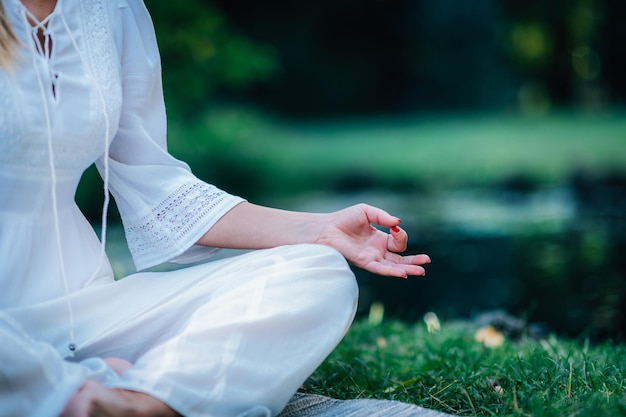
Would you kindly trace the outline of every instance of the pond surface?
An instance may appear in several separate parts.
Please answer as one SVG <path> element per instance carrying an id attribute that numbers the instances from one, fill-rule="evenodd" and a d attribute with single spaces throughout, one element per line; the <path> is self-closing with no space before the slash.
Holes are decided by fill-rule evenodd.
<path id="1" fill-rule="evenodd" d="M 328 212 L 361 202 L 367 202 L 385 209 L 403 220 L 402 227 L 410 233 L 409 252 L 429 253 L 433 262 L 428 267 L 426 277 L 415 277 L 405 280 L 379 277 L 354 268 L 361 288 L 359 315 L 367 314 L 372 303 L 383 303 L 386 315 L 409 321 L 420 320 L 427 311 L 434 311 L 443 319 L 468 318 L 487 310 L 504 309 L 531 322 L 540 322 L 559 333 L 573 335 L 589 334 L 601 336 L 625 334 L 623 316 L 626 302 L 625 267 L 621 254 L 626 247 L 625 211 L 588 209 L 571 189 L 555 188 L 534 191 L 522 194 L 489 190 L 468 190 L 425 195 L 419 193 L 405 194 L 374 192 L 331 194 L 317 194 L 273 200 L 270 204 L 277 207 L 307 211 Z M 111 226 L 107 248 L 116 275 L 120 278 L 133 270 L 120 226 Z M 222 250 L 216 258 L 236 255 L 242 251 Z M 158 269 L 171 269 L 175 266 L 164 265 Z"/>

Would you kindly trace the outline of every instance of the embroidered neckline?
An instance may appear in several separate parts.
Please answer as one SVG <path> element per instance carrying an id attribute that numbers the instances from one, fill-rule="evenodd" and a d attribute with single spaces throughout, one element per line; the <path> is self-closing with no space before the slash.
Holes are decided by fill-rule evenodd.
<path id="1" fill-rule="evenodd" d="M 62 0 L 56 0 L 55 4 L 49 14 L 42 19 L 38 19 L 32 11 L 20 0 L 16 0 L 19 6 L 21 6 L 27 14 L 32 22 L 28 23 L 31 23 L 33 27 L 40 26 L 46 26 L 51 17 L 55 14 L 59 13 L 61 9 L 61 4 Z"/>
<path id="2" fill-rule="evenodd" d="M 57 0 L 53 8 L 43 19 L 39 19 L 22 1 L 16 0 L 18 4 L 18 8 L 20 12 L 25 18 L 26 29 L 30 32 L 30 39 L 37 53 L 44 59 L 51 60 L 53 47 L 51 21 L 57 16 L 61 14 L 61 0 Z"/>

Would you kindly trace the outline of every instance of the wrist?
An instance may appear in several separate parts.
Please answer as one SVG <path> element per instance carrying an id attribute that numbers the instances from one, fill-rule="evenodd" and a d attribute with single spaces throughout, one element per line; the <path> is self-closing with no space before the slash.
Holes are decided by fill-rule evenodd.
<path id="1" fill-rule="evenodd" d="M 334 240 L 331 238 L 334 221 L 335 213 L 324 213 L 315 215 L 315 217 L 309 224 L 311 227 L 311 242 L 315 244 L 320 244 L 328 246 L 334 246 L 330 243 Z"/>

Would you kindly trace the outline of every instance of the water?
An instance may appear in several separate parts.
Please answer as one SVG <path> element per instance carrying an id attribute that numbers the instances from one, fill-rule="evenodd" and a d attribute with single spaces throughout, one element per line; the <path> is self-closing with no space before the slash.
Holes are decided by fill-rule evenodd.
<path id="1" fill-rule="evenodd" d="M 413 277 L 408 280 L 379 277 L 354 268 L 361 290 L 358 315 L 366 315 L 373 302 L 385 305 L 385 314 L 408 321 L 420 320 L 426 312 L 433 311 L 443 318 L 468 318 L 487 310 L 504 309 L 531 322 L 540 322 L 557 332 L 570 335 L 590 334 L 602 336 L 620 334 L 625 335 L 622 304 L 626 304 L 625 266 L 621 260 L 621 248 L 625 249 L 626 223 L 620 212 L 601 210 L 586 210 L 573 190 L 558 188 L 538 190 L 524 194 L 489 190 L 465 190 L 436 194 L 367 192 L 334 194 L 317 194 L 273 200 L 270 204 L 282 208 L 307 211 L 328 212 L 361 202 L 367 202 L 385 209 L 403 219 L 402 226 L 410 234 L 409 253 L 428 253 L 434 262 L 428 266 L 426 277 Z M 133 270 L 129 254 L 125 246 L 121 227 L 111 227 L 108 250 L 116 276 L 122 277 Z M 235 256 L 242 251 L 223 250 L 216 257 Z M 156 268 L 161 270 L 170 269 L 175 266 L 166 265 Z"/>

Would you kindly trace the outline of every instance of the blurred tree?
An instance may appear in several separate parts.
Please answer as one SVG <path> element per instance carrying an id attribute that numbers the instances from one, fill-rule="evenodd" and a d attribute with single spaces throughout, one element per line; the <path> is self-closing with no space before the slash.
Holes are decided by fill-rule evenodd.
<path id="1" fill-rule="evenodd" d="M 505 107 L 514 103 L 515 91 L 520 81 L 519 76 L 515 69 L 502 53 L 502 46 L 499 40 L 505 11 L 502 2 L 494 0 L 480 0 L 469 2 L 454 0 L 441 0 L 436 2 L 428 1 L 410 2 L 410 7 L 412 42 L 412 52 L 406 59 L 411 67 L 412 79 L 413 103 L 418 109 L 435 110 L 479 110 Z"/>
<path id="2" fill-rule="evenodd" d="M 271 46 L 253 41 L 229 24 L 222 13 L 211 1 L 201 0 L 189 0 L 182 2 L 166 2 L 154 0 L 147 0 L 146 4 L 153 18 L 163 64 L 163 78 L 166 100 L 169 110 L 173 110 L 179 116 L 196 116 L 203 112 L 217 91 L 241 91 L 255 83 L 265 81 L 278 70 L 275 52 Z"/>
<path id="3" fill-rule="evenodd" d="M 611 102 L 626 105 L 626 68 L 626 54 L 624 54 L 624 45 L 626 41 L 626 26 L 624 22 L 626 19 L 626 3 L 622 0 L 605 0 L 604 24 L 601 26 L 599 35 L 602 41 L 598 46 L 599 52 L 601 59 L 601 70 L 607 82 L 607 88 Z"/>
<path id="4" fill-rule="evenodd" d="M 280 0 L 252 3 L 241 0 L 214 0 L 234 25 L 250 37 L 274 45 L 283 72 L 281 76 L 247 90 L 245 96 L 258 104 L 296 115 L 334 115 L 346 113 L 451 110 L 477 110 L 495 108 L 519 108 L 537 113 L 545 112 L 552 106 L 599 106 L 623 102 L 626 97 L 622 75 L 626 60 L 620 49 L 626 39 L 622 23 L 626 11 L 623 0 L 557 0 L 550 2 L 538 0 L 478 0 L 471 2 L 460 0 L 355 0 L 303 2 Z"/>
<path id="5" fill-rule="evenodd" d="M 356 0 L 301 2 L 274 0 L 258 3 L 235 0 L 192 0 L 172 4 L 146 0 L 154 19 L 164 64 L 164 80 L 169 107 L 187 115 L 200 114 L 217 92 L 222 98 L 251 100 L 255 104 L 296 115 L 336 115 L 348 113 L 519 108 L 525 112 L 543 113 L 553 106 L 582 106 L 600 109 L 614 103 L 625 103 L 626 91 L 623 74 L 626 58 L 620 51 L 626 36 L 622 23 L 626 8 L 621 0 L 557 0 L 550 2 L 538 0 L 478 0 L 471 2 L 459 0 Z"/>
<path id="6" fill-rule="evenodd" d="M 527 100 L 534 98 L 536 105 L 543 106 L 545 102 L 551 102 L 559 106 L 580 105 L 587 107 L 600 107 L 607 88 L 606 84 L 614 82 L 602 74 L 599 51 L 605 41 L 602 29 L 605 24 L 606 9 L 605 2 L 600 0 L 562 0 L 547 2 L 536 0 L 508 0 L 506 4 L 506 14 L 504 40 L 505 50 L 511 58 L 525 81 L 520 90 L 520 104 L 524 107 Z"/>

